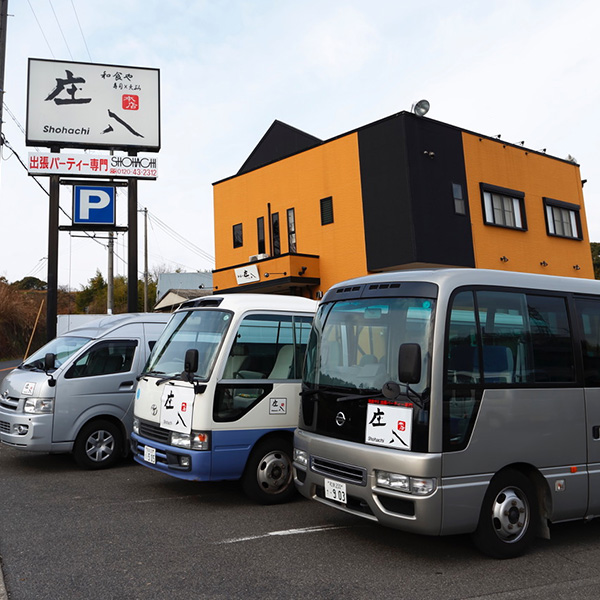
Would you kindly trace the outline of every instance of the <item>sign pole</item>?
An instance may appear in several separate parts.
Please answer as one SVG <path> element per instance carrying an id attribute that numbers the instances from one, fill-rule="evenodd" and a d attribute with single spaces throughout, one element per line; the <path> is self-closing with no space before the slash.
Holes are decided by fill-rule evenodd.
<path id="1" fill-rule="evenodd" d="M 58 175 L 50 175 L 49 196 L 49 219 L 48 242 L 48 262 L 46 320 L 47 341 L 51 341 L 56 337 L 57 329 L 57 307 L 58 285 L 58 255 L 59 233 L 59 206 L 60 184 Z"/>
<path id="2" fill-rule="evenodd" d="M 129 178 L 128 183 L 128 267 L 127 300 L 127 312 L 133 313 L 138 311 L 138 288 L 137 283 L 138 261 L 137 251 L 138 251 L 137 201 L 138 197 L 137 188 L 137 179 L 133 178 Z M 134 152 L 128 156 L 136 156 L 138 153 Z"/>

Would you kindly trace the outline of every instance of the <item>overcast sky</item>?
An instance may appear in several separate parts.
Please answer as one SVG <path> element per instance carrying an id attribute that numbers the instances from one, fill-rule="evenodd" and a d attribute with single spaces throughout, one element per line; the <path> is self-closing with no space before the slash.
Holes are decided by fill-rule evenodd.
<path id="1" fill-rule="evenodd" d="M 138 190 L 139 208 L 149 209 L 149 268 L 191 271 L 213 268 L 214 244 L 212 199 L 214 182 L 236 173 L 275 118 L 324 140 L 409 108 L 422 97 L 432 103 L 428 117 L 512 142 L 562 158 L 572 155 L 581 166 L 590 240 L 600 242 L 600 77 L 600 3 L 596 0 L 344 0 L 143 0 L 9 0 L 3 130 L 6 140 L 25 163 L 29 150 L 25 144 L 27 58 L 38 58 L 160 68 L 162 148 L 158 154 L 159 180 L 140 182 Z M 0 271 L 10 282 L 32 275 L 47 281 L 48 196 L 5 145 L 0 166 Z M 79 289 L 99 270 L 107 276 L 106 242 L 59 233 L 59 285 Z M 126 236 L 118 236 L 115 273 L 126 275 Z M 126 225 L 126 196 L 118 194 L 118 225 Z M 70 216 L 72 209 L 70 188 L 62 187 L 61 206 Z M 139 266 L 142 270 L 143 222 L 140 213 Z M 48 178 L 37 179 L 46 190 Z M 61 214 L 62 226 L 71 222 Z"/>

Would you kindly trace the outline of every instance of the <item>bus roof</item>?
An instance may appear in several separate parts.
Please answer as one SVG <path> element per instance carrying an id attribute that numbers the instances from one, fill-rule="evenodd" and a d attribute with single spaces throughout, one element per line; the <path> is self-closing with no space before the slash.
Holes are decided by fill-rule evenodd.
<path id="1" fill-rule="evenodd" d="M 297 296 L 273 294 L 234 293 L 230 294 L 226 294 L 206 296 L 186 303 L 178 310 L 185 310 L 217 307 L 236 311 L 243 310 L 272 310 L 314 313 L 318 304 L 317 301 L 302 297 Z"/>
<path id="2" fill-rule="evenodd" d="M 494 285 L 510 287 L 560 291 L 568 291 L 577 293 L 600 294 L 600 281 L 586 278 L 567 277 L 488 269 L 466 268 L 434 268 L 426 269 L 404 270 L 374 274 L 352 279 L 338 283 L 331 287 L 330 291 L 362 285 L 374 285 L 386 283 L 405 282 L 424 282 L 437 284 L 441 286 L 453 288 L 466 285 Z M 332 300 L 333 296 L 328 293 L 327 300 Z"/>

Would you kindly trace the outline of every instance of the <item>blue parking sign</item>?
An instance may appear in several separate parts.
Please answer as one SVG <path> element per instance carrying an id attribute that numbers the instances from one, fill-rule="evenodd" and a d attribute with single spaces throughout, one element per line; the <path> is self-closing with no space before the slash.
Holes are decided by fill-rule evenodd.
<path id="1" fill-rule="evenodd" d="M 115 225 L 115 187 L 85 186 L 74 186 L 73 197 L 73 225 L 80 225 L 87 224 L 96 225 Z"/>

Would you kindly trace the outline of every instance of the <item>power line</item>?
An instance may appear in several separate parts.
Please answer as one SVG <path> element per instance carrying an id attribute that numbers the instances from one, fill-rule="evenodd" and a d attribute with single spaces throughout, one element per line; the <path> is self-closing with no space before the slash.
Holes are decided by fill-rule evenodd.
<path id="1" fill-rule="evenodd" d="M 94 62 L 92 60 L 91 54 L 88 47 L 86 39 L 83 32 L 75 6 L 73 0 L 71 0 L 72 7 L 76 18 L 81 35 L 82 38 L 87 52 L 90 62 Z"/>
<path id="2" fill-rule="evenodd" d="M 148 212 L 148 215 L 152 223 L 156 224 L 163 231 L 184 247 L 197 255 L 214 264 L 215 258 L 211 255 L 185 238 L 162 221 L 152 213 Z"/>
<path id="3" fill-rule="evenodd" d="M 24 136 L 26 132 L 23 127 L 16 117 L 9 108 L 5 102 L 3 102 L 3 107 L 4 109 L 9 115 L 23 134 Z"/>
<path id="4" fill-rule="evenodd" d="M 28 168 L 14 148 L 10 144 L 3 133 L 1 135 L 1 144 L 7 147 L 17 159 L 24 169 L 28 172 Z M 103 244 L 97 239 L 95 237 L 84 231 L 83 233 L 88 237 L 106 249 L 107 245 Z M 39 187 L 43 190 L 45 194 L 49 196 L 49 191 L 44 188 L 37 178 L 38 177 L 33 176 L 32 178 Z M 72 219 L 72 216 L 67 213 L 63 208 L 59 206 L 59 210 L 69 219 Z M 124 260 L 122 258 L 118 257 L 120 260 Z"/>
<path id="5" fill-rule="evenodd" d="M 30 0 L 28 0 L 28 3 L 35 19 L 41 32 L 44 39 L 45 40 L 48 47 L 53 58 L 55 58 L 55 56 L 53 51 L 47 39 L 39 21 L 35 12 L 35 11 L 32 6 Z"/>
<path id="6" fill-rule="evenodd" d="M 73 60 L 73 56 L 61 26 L 60 21 L 59 21 L 53 6 L 52 1 L 53 0 L 49 0 L 49 2 L 51 9 L 53 13 L 58 26 L 60 32 L 64 41 L 71 59 L 72 60 Z"/>

